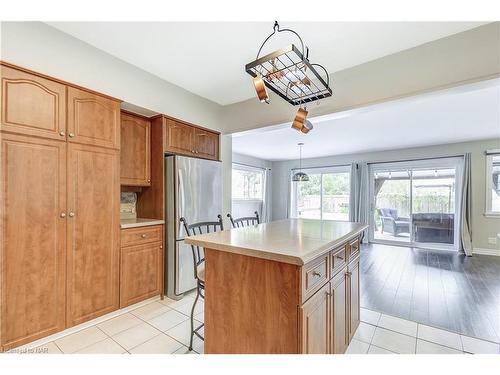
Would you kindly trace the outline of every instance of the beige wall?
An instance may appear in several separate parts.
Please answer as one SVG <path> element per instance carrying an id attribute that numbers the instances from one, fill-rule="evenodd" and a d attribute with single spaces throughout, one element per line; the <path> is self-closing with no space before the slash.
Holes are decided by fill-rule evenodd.
<path id="1" fill-rule="evenodd" d="M 487 77 L 500 75 L 500 22 L 495 22 L 391 55 L 331 74 L 333 97 L 311 104 L 308 108 L 310 117 L 337 112 L 425 92 L 458 85 L 471 81 L 482 80 Z M 262 104 L 255 99 L 225 106 L 222 116 L 227 132 L 236 132 L 261 127 L 291 122 L 296 109 L 276 96 L 272 96 L 270 105 Z"/>
<path id="2" fill-rule="evenodd" d="M 471 162 L 472 166 L 473 222 L 472 226 L 473 232 L 473 248 L 478 249 L 495 249 L 500 256 L 500 239 L 496 236 L 500 235 L 500 218 L 485 217 L 485 194 L 486 172 L 486 162 L 484 151 L 488 149 L 500 149 L 500 139 L 491 139 L 489 140 L 405 149 L 357 154 L 343 155 L 310 159 L 303 159 L 302 164 L 303 168 L 311 167 L 349 164 L 353 162 L 375 162 L 404 160 L 435 157 L 460 155 L 470 151 L 472 158 Z M 298 167 L 298 160 L 272 162 L 273 177 L 272 184 L 273 197 L 272 206 L 272 219 L 277 220 L 287 217 L 287 208 L 289 200 L 290 169 Z M 489 237 L 497 237 L 497 241 L 497 245 L 492 245 L 487 242 Z"/>

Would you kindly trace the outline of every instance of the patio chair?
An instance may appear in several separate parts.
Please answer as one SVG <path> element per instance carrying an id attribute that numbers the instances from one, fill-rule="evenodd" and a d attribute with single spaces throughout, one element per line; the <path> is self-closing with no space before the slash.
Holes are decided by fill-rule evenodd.
<path id="1" fill-rule="evenodd" d="M 409 219 L 404 217 L 399 217 L 396 209 L 388 208 L 381 208 L 377 210 L 382 222 L 382 226 L 381 229 L 382 233 L 386 232 L 397 236 L 401 233 L 409 233 L 410 228 Z"/>

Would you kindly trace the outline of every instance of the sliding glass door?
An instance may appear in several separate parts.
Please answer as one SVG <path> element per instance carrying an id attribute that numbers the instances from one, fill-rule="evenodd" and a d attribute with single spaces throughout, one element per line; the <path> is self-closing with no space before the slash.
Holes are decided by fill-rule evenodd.
<path id="1" fill-rule="evenodd" d="M 370 173 L 371 220 L 370 237 L 373 242 L 404 244 L 419 247 L 450 249 L 458 249 L 459 205 L 462 158 L 441 158 L 435 159 L 403 162 L 370 164 Z"/>
<path id="2" fill-rule="evenodd" d="M 350 166 L 318 168 L 303 169 L 309 176 L 309 181 L 295 182 L 291 181 L 290 217 L 295 218 L 302 218 L 326 220 L 336 220 L 349 221 L 350 179 Z"/>

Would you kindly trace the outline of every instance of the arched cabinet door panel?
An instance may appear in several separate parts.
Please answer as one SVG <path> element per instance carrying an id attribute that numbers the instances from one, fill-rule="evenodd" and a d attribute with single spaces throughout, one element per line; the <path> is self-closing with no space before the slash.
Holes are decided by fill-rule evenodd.
<path id="1" fill-rule="evenodd" d="M 66 86 L 62 84 L 31 74 L 2 65 L 1 70 L 1 101 L 2 105 L 1 116 L 1 130 L 8 132 L 54 139 L 66 140 Z"/>
<path id="2" fill-rule="evenodd" d="M 68 87 L 68 141 L 72 143 L 84 144 L 104 147 L 116 149 L 120 149 L 120 102 L 116 100 L 72 87 Z"/>

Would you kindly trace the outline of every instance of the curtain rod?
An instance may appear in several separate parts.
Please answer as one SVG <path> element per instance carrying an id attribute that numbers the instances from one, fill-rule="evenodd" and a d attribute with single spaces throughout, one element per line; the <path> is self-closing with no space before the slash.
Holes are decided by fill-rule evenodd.
<path id="1" fill-rule="evenodd" d="M 232 162 L 232 164 L 233 164 L 249 167 L 258 169 L 267 170 L 271 170 L 271 168 L 262 167 L 248 164 L 236 162 Z"/>
<path id="2" fill-rule="evenodd" d="M 306 169 L 322 169 L 327 168 L 344 167 L 351 167 L 351 164 L 338 164 L 336 165 L 321 166 L 305 167 L 304 166 L 301 168 L 291 168 L 291 170 Z"/>
<path id="3" fill-rule="evenodd" d="M 395 163 L 402 162 L 416 161 L 425 160 L 441 159 L 456 158 L 463 158 L 465 154 L 460 154 L 458 155 L 442 156 L 434 157 L 430 157 L 418 158 L 398 160 L 384 161 L 375 161 L 367 162 L 368 165 L 373 164 Z"/>

